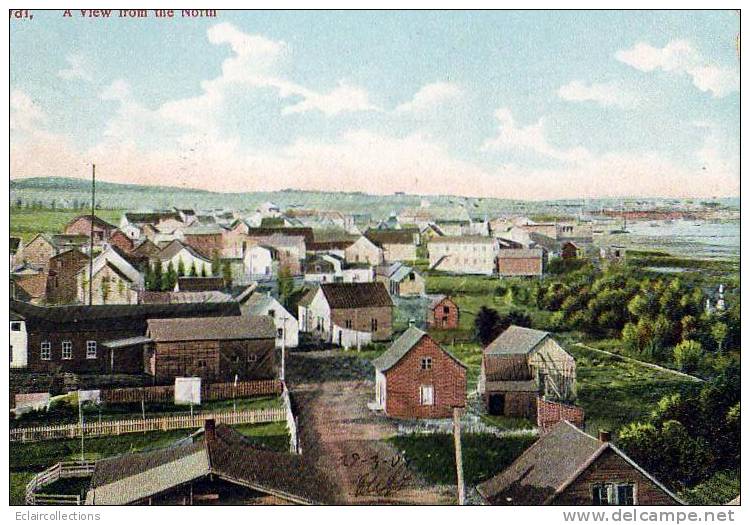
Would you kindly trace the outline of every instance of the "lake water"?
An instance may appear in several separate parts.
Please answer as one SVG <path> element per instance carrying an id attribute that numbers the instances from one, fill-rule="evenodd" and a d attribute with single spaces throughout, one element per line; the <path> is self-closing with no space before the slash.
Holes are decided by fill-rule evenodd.
<path id="1" fill-rule="evenodd" d="M 599 242 L 603 244 L 617 244 L 636 249 L 664 251 L 674 255 L 680 255 L 704 258 L 736 259 L 740 257 L 740 221 L 712 222 L 681 220 L 670 222 L 652 222 L 640 221 L 627 224 L 628 234 L 604 234 L 599 237 Z"/>

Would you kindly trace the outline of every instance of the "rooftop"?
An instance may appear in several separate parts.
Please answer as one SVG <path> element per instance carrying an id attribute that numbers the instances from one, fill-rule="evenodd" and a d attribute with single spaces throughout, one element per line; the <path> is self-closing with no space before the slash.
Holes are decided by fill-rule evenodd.
<path id="1" fill-rule="evenodd" d="M 272 319 L 267 316 L 235 316 L 229 317 L 176 318 L 168 319 L 148 319 L 148 336 L 155 342 L 195 341 L 206 340 L 238 340 L 275 338 L 276 330 Z"/>
<path id="2" fill-rule="evenodd" d="M 550 335 L 548 332 L 512 325 L 502 333 L 484 349 L 485 355 L 502 355 L 527 354 L 536 348 L 544 339 Z"/>

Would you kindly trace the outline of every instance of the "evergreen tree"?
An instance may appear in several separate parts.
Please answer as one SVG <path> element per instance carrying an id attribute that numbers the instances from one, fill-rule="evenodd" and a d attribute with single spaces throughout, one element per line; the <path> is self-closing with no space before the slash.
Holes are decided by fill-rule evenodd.
<path id="1" fill-rule="evenodd" d="M 175 285 L 177 281 L 177 273 L 171 260 L 167 267 L 166 273 L 163 279 L 162 286 L 162 291 L 169 291 L 173 290 Z"/>
<path id="2" fill-rule="evenodd" d="M 144 270 L 144 285 L 146 290 L 151 291 L 154 289 L 154 274 L 151 265 L 146 262 Z"/>
<path id="3" fill-rule="evenodd" d="M 212 256 L 211 262 L 212 272 L 213 276 L 217 276 L 220 275 L 221 269 L 221 263 L 218 250 L 214 250 Z"/>
<path id="4" fill-rule="evenodd" d="M 162 290 L 163 273 L 162 268 L 161 262 L 157 261 L 154 266 L 153 279 L 153 290 L 156 291 Z"/>
<path id="5" fill-rule="evenodd" d="M 198 273 L 196 268 L 195 261 L 193 260 L 187 274 L 190 277 L 197 277 Z"/>
<path id="6" fill-rule="evenodd" d="M 233 281 L 231 265 L 229 261 L 224 261 L 222 268 L 222 276 L 226 287 L 229 288 L 232 286 L 232 279 Z"/>
<path id="7" fill-rule="evenodd" d="M 185 276 L 185 266 L 184 262 L 182 258 L 180 258 L 178 262 L 177 270 L 177 274 L 179 277 L 184 276 Z"/>

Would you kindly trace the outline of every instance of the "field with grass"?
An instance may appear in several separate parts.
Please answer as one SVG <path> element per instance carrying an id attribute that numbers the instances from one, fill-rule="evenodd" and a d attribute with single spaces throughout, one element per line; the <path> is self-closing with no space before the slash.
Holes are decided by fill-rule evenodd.
<path id="1" fill-rule="evenodd" d="M 614 439 L 621 427 L 631 422 L 640 420 L 654 409 L 659 400 L 666 395 L 680 392 L 687 393 L 697 390 L 700 384 L 678 376 L 656 370 L 612 356 L 606 356 L 578 346 L 567 345 L 567 349 L 576 359 L 578 404 L 585 410 L 587 432 L 594 434 L 600 429 L 612 430 Z"/>
<path id="2" fill-rule="evenodd" d="M 48 209 L 38 210 L 19 208 L 12 208 L 10 214 L 10 235 L 20 237 L 26 243 L 39 233 L 62 233 L 65 226 L 72 218 L 84 214 L 90 213 L 90 211 L 80 210 L 52 210 Z M 96 215 L 101 218 L 117 226 L 124 210 L 97 210 Z"/>
<path id="3" fill-rule="evenodd" d="M 81 439 L 70 439 L 32 443 L 11 443 L 9 452 L 10 464 L 10 487 L 11 505 L 23 504 L 24 490 L 25 486 L 33 475 L 61 461 L 81 460 Z M 98 438 L 87 438 L 84 442 L 85 460 L 95 460 L 131 452 L 137 452 L 170 446 L 179 440 L 189 437 L 195 430 L 186 429 L 164 432 L 150 432 Z M 277 422 L 254 425 L 240 425 L 233 427 L 253 442 L 273 450 L 285 452 L 289 450 L 289 436 L 284 422 Z"/>
<path id="4" fill-rule="evenodd" d="M 490 434 L 463 434 L 462 439 L 462 451 L 465 482 L 467 486 L 473 486 L 490 478 L 508 466 L 527 448 L 537 439 L 532 436 L 506 437 L 500 438 Z M 453 436 L 448 434 L 413 434 L 393 437 L 389 440 L 404 456 L 429 482 L 437 484 L 456 484 L 455 457 Z"/>

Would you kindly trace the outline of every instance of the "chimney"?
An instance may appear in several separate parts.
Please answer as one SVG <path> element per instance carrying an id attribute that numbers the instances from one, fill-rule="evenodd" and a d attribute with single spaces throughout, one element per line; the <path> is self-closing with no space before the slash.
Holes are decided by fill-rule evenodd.
<path id="1" fill-rule="evenodd" d="M 215 419 L 206 419 L 204 422 L 204 439 L 208 442 L 213 442 L 215 439 Z"/>
<path id="2" fill-rule="evenodd" d="M 415 325 L 415 320 L 413 319 L 409 319 L 409 323 L 408 321 L 409 327 L 414 327 Z"/>
<path id="3" fill-rule="evenodd" d="M 607 443 L 610 442 L 611 438 L 611 432 L 607 430 L 600 429 L 599 432 L 599 441 L 603 443 Z"/>

